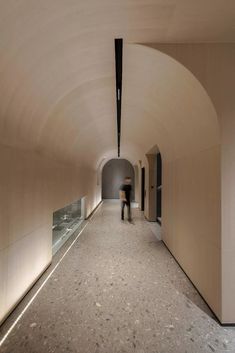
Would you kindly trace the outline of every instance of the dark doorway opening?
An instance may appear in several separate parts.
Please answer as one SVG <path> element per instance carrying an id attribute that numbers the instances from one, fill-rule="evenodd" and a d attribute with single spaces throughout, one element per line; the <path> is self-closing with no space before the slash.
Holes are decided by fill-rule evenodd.
<path id="1" fill-rule="evenodd" d="M 159 224 L 161 224 L 162 210 L 162 162 L 161 155 L 159 152 L 156 157 L 157 170 L 156 177 L 157 175 L 156 186 L 156 219 Z"/>
<path id="2" fill-rule="evenodd" d="M 141 211 L 144 211 L 145 207 L 145 169 L 146 168 L 142 167 L 141 172 Z"/>
<path id="3" fill-rule="evenodd" d="M 132 186 L 131 201 L 134 201 L 135 197 L 135 174 L 134 169 L 132 165 L 128 160 L 124 159 L 110 159 L 104 166 L 102 172 L 102 199 L 119 199 L 119 192 L 120 188 L 124 181 L 125 177 L 130 177 L 132 182 L 131 181 Z"/>

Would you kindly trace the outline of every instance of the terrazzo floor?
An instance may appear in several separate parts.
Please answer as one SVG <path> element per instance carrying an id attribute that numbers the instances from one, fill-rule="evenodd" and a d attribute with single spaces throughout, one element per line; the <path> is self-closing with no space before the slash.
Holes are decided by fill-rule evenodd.
<path id="1" fill-rule="evenodd" d="M 235 352 L 235 328 L 222 328 L 217 322 L 205 303 L 165 247 L 163 243 L 156 238 L 139 210 L 133 208 L 134 224 L 119 221 L 119 204 L 115 201 L 103 203 L 58 267 L 0 348 L 1 353 L 49 353 L 53 352 L 108 353 L 187 353 Z M 73 240 L 72 237 L 56 255 L 51 266 L 0 329 L 1 339 L 45 278 Z"/>

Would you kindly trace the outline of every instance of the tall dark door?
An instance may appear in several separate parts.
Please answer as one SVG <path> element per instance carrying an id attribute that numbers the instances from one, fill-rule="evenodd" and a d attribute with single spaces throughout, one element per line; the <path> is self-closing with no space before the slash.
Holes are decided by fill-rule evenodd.
<path id="1" fill-rule="evenodd" d="M 141 210 L 144 211 L 145 199 L 145 170 L 144 166 L 141 170 Z"/>
<path id="2" fill-rule="evenodd" d="M 161 155 L 159 152 L 157 155 L 157 183 L 156 181 L 157 189 L 157 193 L 156 197 L 157 197 L 156 203 L 157 209 L 156 216 L 157 222 L 161 224 L 162 208 L 162 164 Z"/>

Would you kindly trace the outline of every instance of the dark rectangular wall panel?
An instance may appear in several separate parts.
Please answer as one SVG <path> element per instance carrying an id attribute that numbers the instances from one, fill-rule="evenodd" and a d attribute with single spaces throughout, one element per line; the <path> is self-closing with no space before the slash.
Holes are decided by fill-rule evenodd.
<path id="1" fill-rule="evenodd" d="M 142 167 L 141 172 L 141 211 L 144 211 L 145 207 L 145 169 L 146 168 Z"/>

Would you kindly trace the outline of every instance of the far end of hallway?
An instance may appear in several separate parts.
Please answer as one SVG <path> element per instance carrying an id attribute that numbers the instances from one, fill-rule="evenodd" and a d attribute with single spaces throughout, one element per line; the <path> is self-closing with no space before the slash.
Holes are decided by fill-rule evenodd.
<path id="1" fill-rule="evenodd" d="M 137 208 L 133 209 L 133 224 L 120 221 L 120 204 L 115 201 L 105 201 L 99 208 L 82 233 L 10 334 L 1 348 L 1 353 L 60 353 L 64 352 L 93 353 L 209 353 L 235 352 L 235 330 L 231 328 L 223 328 L 216 321 L 206 304 L 175 261 L 162 242 L 155 237 L 149 224 Z M 19 315 L 23 305 L 27 300 L 27 296 L 0 329 L 1 339 L 14 319 Z M 69 247 L 69 240 L 55 257 L 53 261 L 57 261 Z"/>

